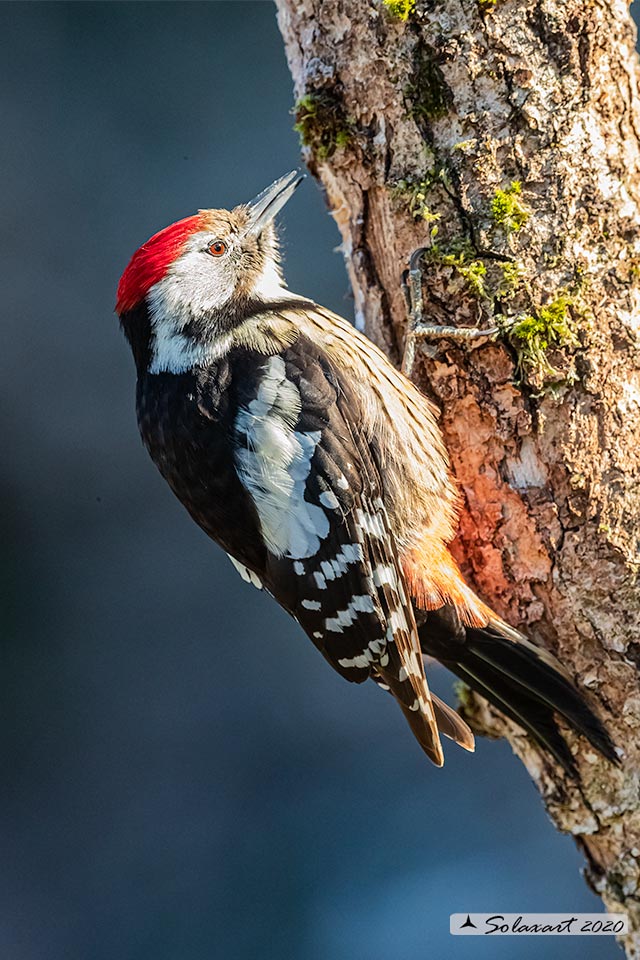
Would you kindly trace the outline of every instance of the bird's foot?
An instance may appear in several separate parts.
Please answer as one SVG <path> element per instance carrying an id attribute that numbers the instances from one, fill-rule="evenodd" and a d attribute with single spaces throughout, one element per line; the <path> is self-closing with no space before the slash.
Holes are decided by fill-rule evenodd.
<path id="1" fill-rule="evenodd" d="M 428 248 L 422 247 L 414 251 L 410 259 L 409 268 L 403 279 L 403 286 L 408 305 L 409 315 L 409 323 L 405 341 L 402 365 L 402 371 L 407 377 L 411 376 L 415 360 L 416 342 L 437 339 L 453 339 L 461 342 L 482 339 L 499 334 L 498 326 L 482 329 L 475 327 L 458 327 L 426 324 L 423 319 L 424 305 L 422 290 L 423 273 L 421 264 L 423 255 Z"/>

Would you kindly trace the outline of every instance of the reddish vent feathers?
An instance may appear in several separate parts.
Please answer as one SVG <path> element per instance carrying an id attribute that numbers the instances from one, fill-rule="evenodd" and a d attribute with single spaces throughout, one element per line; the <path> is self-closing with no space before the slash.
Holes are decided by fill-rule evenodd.
<path id="1" fill-rule="evenodd" d="M 143 300 L 150 288 L 163 278 L 170 266 L 180 254 L 187 240 L 202 227 L 202 214 L 197 214 L 172 224 L 154 235 L 136 251 L 126 268 L 118 284 L 116 312 L 121 314 L 131 309 Z"/>

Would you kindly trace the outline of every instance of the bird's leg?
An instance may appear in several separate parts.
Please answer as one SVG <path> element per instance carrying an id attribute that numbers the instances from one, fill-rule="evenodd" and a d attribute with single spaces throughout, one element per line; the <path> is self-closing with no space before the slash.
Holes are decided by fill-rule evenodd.
<path id="1" fill-rule="evenodd" d="M 473 327 L 459 327 L 425 324 L 423 319 L 424 309 L 422 290 L 422 270 L 421 263 L 422 257 L 427 248 L 418 248 L 411 256 L 408 271 L 403 280 L 403 285 L 409 309 L 409 324 L 405 342 L 402 364 L 402 371 L 407 377 L 411 376 L 414 363 L 417 340 L 440 339 L 448 338 L 460 341 L 471 340 L 494 336 L 499 332 L 498 326 L 485 329 Z"/>

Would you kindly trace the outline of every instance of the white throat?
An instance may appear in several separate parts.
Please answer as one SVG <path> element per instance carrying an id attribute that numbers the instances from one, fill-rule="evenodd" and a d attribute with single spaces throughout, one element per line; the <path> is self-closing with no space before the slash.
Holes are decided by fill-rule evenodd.
<path id="1" fill-rule="evenodd" d="M 167 318 L 164 318 L 153 325 L 150 363 L 148 369 L 151 374 L 169 373 L 179 374 L 187 372 L 195 367 L 208 365 L 226 353 L 232 344 L 232 334 L 226 334 L 211 342 L 200 344 L 176 328 L 174 323 Z"/>
<path id="2" fill-rule="evenodd" d="M 199 343 L 185 332 L 186 327 L 195 321 L 206 321 L 207 317 L 224 308 L 233 295 L 234 290 L 212 283 L 211 275 L 207 276 L 207 283 L 194 284 L 182 276 L 170 273 L 150 289 L 147 299 L 151 323 L 151 356 L 148 369 L 151 374 L 167 373 L 182 374 L 198 366 L 204 366 L 223 356 L 233 346 L 234 330 L 222 332 L 207 342 Z M 268 262 L 253 289 L 255 299 L 264 303 L 266 313 L 270 304 L 284 300 L 303 300 L 304 298 L 288 290 L 277 267 L 273 262 Z"/>

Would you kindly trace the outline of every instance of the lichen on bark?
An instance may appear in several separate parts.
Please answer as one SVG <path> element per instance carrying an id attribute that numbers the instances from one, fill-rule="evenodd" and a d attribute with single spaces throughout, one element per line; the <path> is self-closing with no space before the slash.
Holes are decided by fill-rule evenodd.
<path id="1" fill-rule="evenodd" d="M 417 382 L 442 410 L 441 423 L 464 504 L 456 552 L 470 581 L 498 612 L 554 651 L 598 704 L 625 758 L 619 772 L 580 744 L 581 786 L 572 783 L 515 728 L 474 697 L 464 707 L 481 731 L 506 735 L 533 776 L 558 827 L 574 834 L 586 854 L 589 880 L 611 909 L 627 910 L 634 930 L 625 943 L 629 956 L 640 956 L 640 802 L 639 797 L 640 665 L 640 123 L 634 29 L 624 0 L 500 0 L 496 3 L 449 0 L 418 2 L 405 19 L 394 17 L 377 0 L 278 0 L 279 18 L 298 100 L 321 88 L 339 99 L 352 134 L 345 148 L 323 157 L 306 147 L 307 160 L 323 184 L 341 235 L 359 323 L 398 362 L 406 334 L 406 310 L 400 279 L 413 249 L 427 245 L 424 295 L 428 321 L 438 325 L 500 325 L 499 339 L 471 346 L 440 340 L 418 356 Z"/>

